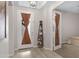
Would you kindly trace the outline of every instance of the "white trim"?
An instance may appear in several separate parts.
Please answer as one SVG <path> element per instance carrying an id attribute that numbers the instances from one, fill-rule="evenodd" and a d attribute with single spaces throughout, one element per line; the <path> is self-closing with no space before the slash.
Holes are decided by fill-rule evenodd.
<path id="1" fill-rule="evenodd" d="M 17 35 L 18 44 L 17 48 L 18 47 L 16 50 L 24 48 L 29 48 L 33 47 L 33 40 L 31 44 L 23 45 L 21 45 L 21 40 L 22 42 L 21 38 L 22 40 L 22 33 L 23 35 L 22 30 L 24 29 L 20 28 L 19 32 L 20 30 L 19 34 L 20 33 L 18 37 L 18 32 Z M 19 16 L 20 18 L 18 18 L 17 19 L 17 23 L 18 21 L 18 19 L 20 19 L 19 22 L 21 21 L 22 17 L 21 19 L 21 12 L 22 13 L 24 13 L 33 14 L 31 12 L 24 10 L 17 10 L 17 16 Z M 18 26 L 17 24 L 17 29 L 18 27 L 23 25 L 21 25 L 21 24 L 21 22 L 19 26 Z M 20 38 L 18 38 L 19 37 L 20 35 Z M 20 40 L 19 41 L 19 39 L 20 39 Z"/>
<path id="2" fill-rule="evenodd" d="M 33 47 L 33 48 L 37 48 L 39 46 L 36 45 L 34 46 Z"/>
<path id="3" fill-rule="evenodd" d="M 62 34 L 61 27 L 62 23 L 61 19 L 62 21 L 61 17 L 62 18 L 61 12 L 57 11 L 54 10 L 53 21 L 56 19 L 55 18 L 55 13 L 61 14 L 60 15 L 60 21 L 59 26 L 59 30 L 60 34 L 59 32 L 60 36 L 60 45 L 59 46 L 55 46 L 55 23 L 54 25 L 54 29 L 53 36 L 54 34 L 53 39 L 54 39 L 53 42 L 54 44 L 53 49 L 55 50 L 61 48 L 62 42 Z M 53 22 L 53 23 L 54 23 L 54 22 Z"/>
<path id="4" fill-rule="evenodd" d="M 61 45 L 54 47 L 54 51 L 55 50 L 59 48 L 61 48 Z"/>
<path id="5" fill-rule="evenodd" d="M 8 58 L 9 57 L 14 55 L 14 53 L 9 53 L 9 54 Z"/>
<path id="6" fill-rule="evenodd" d="M 52 50 L 50 51 L 54 50 L 50 48 L 42 47 L 47 50 Z"/>

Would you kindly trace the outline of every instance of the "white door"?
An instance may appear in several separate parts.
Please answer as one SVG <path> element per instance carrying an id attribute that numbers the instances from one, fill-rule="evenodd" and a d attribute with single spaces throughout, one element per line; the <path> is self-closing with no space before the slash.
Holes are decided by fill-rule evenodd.
<path id="1" fill-rule="evenodd" d="M 33 41 L 31 36 L 32 36 L 30 32 L 32 31 L 30 30 L 31 26 L 30 28 L 31 23 L 30 21 L 28 27 L 29 35 L 31 40 L 31 44 L 28 44 L 22 45 L 22 41 L 24 33 L 25 28 L 22 24 L 22 18 L 21 13 L 31 13 L 29 12 L 24 11 L 20 10 L 17 10 L 17 49 L 28 48 L 29 48 L 33 46 Z M 31 20 L 31 17 L 30 18 Z M 32 25 L 33 25 L 33 24 L 32 23 Z"/>
<path id="2" fill-rule="evenodd" d="M 61 45 L 62 42 L 60 41 L 62 40 L 61 35 L 62 37 L 61 32 L 61 13 L 57 11 L 54 11 L 54 15 L 53 20 L 54 18 L 53 22 L 54 28 L 53 26 L 54 30 L 53 32 L 54 36 L 54 43 L 53 41 L 54 45 L 53 48 L 54 46 L 54 50 L 61 48 L 62 43 Z M 58 22 L 58 20 L 59 20 L 59 21 Z"/>

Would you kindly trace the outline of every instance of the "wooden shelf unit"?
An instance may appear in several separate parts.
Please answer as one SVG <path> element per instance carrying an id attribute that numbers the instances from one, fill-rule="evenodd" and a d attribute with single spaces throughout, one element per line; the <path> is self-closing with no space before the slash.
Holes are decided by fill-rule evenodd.
<path id="1" fill-rule="evenodd" d="M 38 47 L 41 48 L 43 47 L 43 22 L 42 21 L 38 22 L 41 23 L 39 25 L 38 36 Z"/>

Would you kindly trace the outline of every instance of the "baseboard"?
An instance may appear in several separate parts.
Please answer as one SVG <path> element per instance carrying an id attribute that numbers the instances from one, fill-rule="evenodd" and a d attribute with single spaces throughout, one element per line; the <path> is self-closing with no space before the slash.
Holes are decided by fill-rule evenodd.
<path id="1" fill-rule="evenodd" d="M 50 48 L 42 47 L 47 50 L 52 50 L 50 51 L 54 50 Z"/>
<path id="2" fill-rule="evenodd" d="M 37 48 L 36 44 L 35 46 L 27 47 L 30 48 Z M 18 47 L 17 49 L 16 47 L 15 51 L 19 50 L 19 49 Z M 26 49 L 24 48 L 20 48 L 20 49 Z"/>
<path id="3" fill-rule="evenodd" d="M 16 49 L 13 50 L 15 51 L 19 49 L 20 48 L 16 48 Z"/>
<path id="4" fill-rule="evenodd" d="M 9 53 L 9 57 L 13 56 L 15 54 L 13 53 Z"/>
<path id="5" fill-rule="evenodd" d="M 67 44 L 67 42 L 62 42 L 62 44 Z"/>
<path id="6" fill-rule="evenodd" d="M 37 46 L 33 46 L 33 48 L 37 48 Z"/>
<path id="7" fill-rule="evenodd" d="M 54 50 L 50 48 L 42 47 L 47 50 L 52 50 L 50 51 Z M 36 46 L 32 46 L 31 48 L 37 48 L 39 46 L 34 45 Z M 10 53 L 10 57 L 11 56 L 15 54 Z M 19 49 L 18 48 L 16 49 L 15 50 L 15 51 Z"/>
<path id="8" fill-rule="evenodd" d="M 54 49 L 43 47 L 44 49 L 48 50 L 52 50 Z M 36 45 L 32 46 L 35 48 L 38 48 L 38 46 Z"/>

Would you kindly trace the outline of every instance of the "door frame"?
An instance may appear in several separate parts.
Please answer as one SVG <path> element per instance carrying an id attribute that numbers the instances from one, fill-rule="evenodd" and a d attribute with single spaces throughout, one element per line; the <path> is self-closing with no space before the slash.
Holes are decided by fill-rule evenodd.
<path id="1" fill-rule="evenodd" d="M 54 9 L 54 11 L 53 15 L 54 13 L 53 18 L 53 24 L 54 22 L 53 26 L 53 30 L 54 28 L 53 33 L 53 50 L 54 50 L 58 49 L 62 47 L 62 25 L 61 27 L 62 23 L 62 18 L 61 20 L 62 16 L 62 15 L 60 11 L 55 11 Z M 60 14 L 60 18 L 59 25 L 59 35 L 60 41 L 59 39 L 60 45 L 56 46 L 55 45 L 55 22 L 54 24 L 55 20 L 55 13 L 56 13 Z"/>

